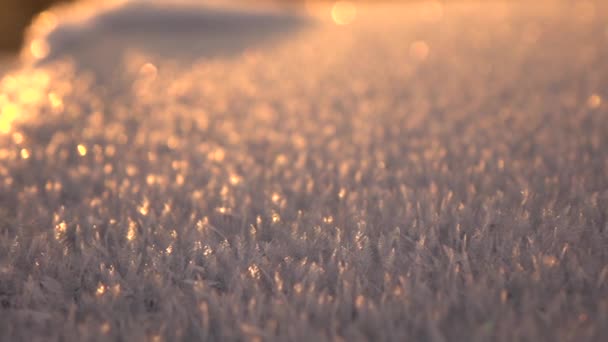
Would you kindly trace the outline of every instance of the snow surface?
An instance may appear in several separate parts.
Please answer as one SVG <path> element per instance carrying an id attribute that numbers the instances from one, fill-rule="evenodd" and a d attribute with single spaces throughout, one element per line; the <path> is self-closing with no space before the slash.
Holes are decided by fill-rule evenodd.
<path id="1" fill-rule="evenodd" d="M 608 17 L 603 2 L 559 2 L 423 3 L 359 5 L 356 21 L 344 26 L 305 16 L 304 12 L 269 12 L 230 8 L 128 4 L 104 9 L 60 10 L 44 15 L 32 26 L 22 65 L 0 80 L 0 340 L 138 340 L 162 341 L 185 340 L 602 341 L 608 338 Z"/>

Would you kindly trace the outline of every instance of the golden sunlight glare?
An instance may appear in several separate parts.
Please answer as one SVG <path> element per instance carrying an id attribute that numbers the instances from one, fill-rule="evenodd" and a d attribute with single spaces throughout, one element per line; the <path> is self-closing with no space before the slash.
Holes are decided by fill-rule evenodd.
<path id="1" fill-rule="evenodd" d="M 80 156 L 85 156 L 87 154 L 87 150 L 86 146 L 82 144 L 78 144 L 77 147 L 78 152 Z"/>
<path id="2" fill-rule="evenodd" d="M 347 1 L 337 1 L 333 6 L 331 11 L 331 15 L 334 22 L 338 25 L 347 25 L 351 23 L 356 19 L 357 15 L 357 10 L 356 6 L 352 3 Z"/>
<path id="3" fill-rule="evenodd" d="M 1 106 L 0 113 L 0 133 L 6 134 L 10 132 L 12 125 L 13 121 L 18 117 L 18 108 L 15 104 L 8 103 Z"/>
<path id="4" fill-rule="evenodd" d="M 30 44 L 29 49 L 30 47 L 30 52 L 33 57 L 37 59 L 41 59 L 46 57 L 49 53 L 50 52 L 50 48 L 47 42 L 41 39 L 34 39 Z"/>

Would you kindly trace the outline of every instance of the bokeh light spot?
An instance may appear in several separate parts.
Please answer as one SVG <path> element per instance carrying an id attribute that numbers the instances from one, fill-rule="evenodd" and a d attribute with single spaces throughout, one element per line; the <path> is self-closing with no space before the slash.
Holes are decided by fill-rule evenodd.
<path id="1" fill-rule="evenodd" d="M 154 64 L 150 63 L 146 63 L 140 68 L 139 73 L 144 77 L 150 79 L 152 79 L 156 78 L 158 71 L 157 67 Z"/>
<path id="2" fill-rule="evenodd" d="M 22 159 L 29 159 L 30 157 L 30 151 L 27 149 L 24 148 L 20 150 L 20 154 Z"/>
<path id="3" fill-rule="evenodd" d="M 53 92 L 50 92 L 48 96 L 49 101 L 52 107 L 56 109 L 60 109 L 63 105 L 63 102 L 60 96 Z"/>
<path id="4" fill-rule="evenodd" d="M 9 103 L 1 107 L 0 114 L 0 133 L 6 134 L 10 132 L 12 125 L 13 121 L 15 121 L 18 116 L 19 111 L 17 106 Z"/>
<path id="5" fill-rule="evenodd" d="M 602 101 L 601 97 L 599 95 L 595 94 L 592 94 L 588 99 L 587 103 L 588 107 L 593 109 L 597 108 L 601 105 Z"/>
<path id="6" fill-rule="evenodd" d="M 338 25 L 347 25 L 351 23 L 356 19 L 357 15 L 357 10 L 356 6 L 352 3 L 347 1 L 337 1 L 332 8 L 331 15 L 334 22 Z"/>
<path id="7" fill-rule="evenodd" d="M 37 59 L 41 59 L 47 57 L 50 51 L 50 48 L 47 42 L 41 39 L 36 39 L 31 42 L 29 46 L 31 55 L 35 58 Z"/>
<path id="8" fill-rule="evenodd" d="M 430 50 L 429 45 L 424 41 L 421 40 L 413 42 L 410 46 L 410 56 L 414 59 L 418 61 L 423 61 L 428 57 Z"/>
<path id="9" fill-rule="evenodd" d="M 77 144 L 77 150 L 80 156 L 85 156 L 87 153 L 87 148 L 83 144 L 79 144 L 78 146 Z"/>

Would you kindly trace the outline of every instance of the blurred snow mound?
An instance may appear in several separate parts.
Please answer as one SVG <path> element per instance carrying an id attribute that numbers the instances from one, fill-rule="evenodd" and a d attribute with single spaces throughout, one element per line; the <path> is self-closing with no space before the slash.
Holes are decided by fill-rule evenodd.
<path id="1" fill-rule="evenodd" d="M 108 67 L 115 67 L 124 61 L 125 54 L 136 52 L 158 58 L 188 62 L 201 58 L 235 54 L 256 45 L 272 41 L 305 24 L 305 20 L 294 13 L 268 8 L 254 8 L 215 1 L 202 3 L 167 1 L 110 1 L 100 5 L 87 2 L 57 8 L 41 14 L 30 27 L 22 55 L 23 61 L 27 64 L 41 65 L 65 57 L 73 59 L 77 66 L 106 74 Z"/>

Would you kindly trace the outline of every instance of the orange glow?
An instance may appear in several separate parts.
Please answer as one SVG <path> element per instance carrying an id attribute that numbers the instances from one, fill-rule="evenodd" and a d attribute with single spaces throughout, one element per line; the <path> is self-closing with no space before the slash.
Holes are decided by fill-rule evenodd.
<path id="1" fill-rule="evenodd" d="M 272 202 L 277 203 L 279 202 L 281 198 L 279 194 L 277 193 L 273 193 L 272 196 Z"/>
<path id="2" fill-rule="evenodd" d="M 261 273 L 259 267 L 255 264 L 253 264 L 248 267 L 248 272 L 251 277 L 255 279 L 260 279 Z"/>
<path id="3" fill-rule="evenodd" d="M 357 10 L 356 6 L 352 3 L 347 1 L 339 1 L 334 4 L 332 9 L 331 14 L 333 21 L 338 25 L 347 25 L 351 23 L 356 19 L 357 15 Z"/>
<path id="4" fill-rule="evenodd" d="M 230 178 L 230 183 L 233 185 L 238 185 L 240 183 L 241 179 L 238 175 L 231 175 Z"/>
<path id="5" fill-rule="evenodd" d="M 410 46 L 410 56 L 414 59 L 418 61 L 423 61 L 428 57 L 430 50 L 429 45 L 424 41 L 414 41 Z"/>
<path id="6" fill-rule="evenodd" d="M 83 144 L 79 144 L 77 147 L 78 152 L 80 156 L 85 156 L 87 153 L 87 148 Z"/>
<path id="7" fill-rule="evenodd" d="M 37 20 L 37 24 L 45 26 L 46 30 L 51 30 L 57 27 L 58 21 L 56 15 L 48 11 L 44 11 L 39 14 Z"/>
<path id="8" fill-rule="evenodd" d="M 20 144 L 23 143 L 24 139 L 24 135 L 18 132 L 14 132 L 12 136 L 13 140 L 16 144 Z"/>
<path id="9" fill-rule="evenodd" d="M 62 100 L 56 93 L 52 92 L 48 94 L 49 101 L 50 103 L 53 108 L 58 109 L 62 107 L 63 106 L 63 102 Z"/>
<path id="10" fill-rule="evenodd" d="M 438 1 L 427 1 L 422 4 L 420 14 L 422 19 L 431 22 L 437 22 L 441 20 L 443 16 L 444 12 L 443 5 Z"/>
<path id="11" fill-rule="evenodd" d="M 54 235 L 56 240 L 60 240 L 63 237 L 67 230 L 67 224 L 63 221 L 58 224 L 55 227 Z"/>
<path id="12" fill-rule="evenodd" d="M 29 49 L 30 47 L 30 52 L 33 57 L 37 59 L 41 59 L 46 57 L 49 53 L 50 52 L 50 48 L 47 42 L 41 39 L 34 39 L 30 44 Z"/>
<path id="13" fill-rule="evenodd" d="M 209 154 L 209 158 L 212 160 L 219 162 L 221 162 L 223 161 L 225 157 L 225 153 L 223 149 L 221 148 L 217 148 L 217 149 L 213 151 Z"/>
<path id="14" fill-rule="evenodd" d="M 602 101 L 601 97 L 599 95 L 595 94 L 592 94 L 588 99 L 587 103 L 588 107 L 593 109 L 597 108 L 601 105 Z"/>
<path id="15" fill-rule="evenodd" d="M 39 102 L 42 96 L 41 95 L 40 89 L 34 88 L 27 88 L 20 92 L 19 97 L 20 102 L 24 103 L 25 104 L 35 104 Z"/>
<path id="16" fill-rule="evenodd" d="M 136 237 L 136 230 L 137 228 L 135 222 L 131 221 L 130 220 L 128 227 L 128 229 L 126 237 L 128 241 L 133 241 Z"/>
<path id="17" fill-rule="evenodd" d="M 13 104 L 9 103 L 2 106 L 0 110 L 0 133 L 6 134 L 10 132 L 12 125 L 13 121 L 18 117 L 19 110 L 17 106 Z"/>
<path id="18" fill-rule="evenodd" d="M 318 0 L 308 0 L 304 2 L 307 13 L 312 16 L 326 18 L 331 11 L 331 7 L 332 7 L 331 3 L 326 2 Z"/>
<path id="19" fill-rule="evenodd" d="M 110 332 L 111 328 L 110 324 L 106 322 L 100 326 L 100 332 L 103 334 L 108 334 Z"/>
<path id="20" fill-rule="evenodd" d="M 156 78 L 158 71 L 157 67 L 154 64 L 150 63 L 146 63 L 140 68 L 139 73 L 144 77 L 150 79 L 152 79 Z"/>
<path id="21" fill-rule="evenodd" d="M 48 73 L 42 70 L 35 70 L 6 76 L 0 80 L 0 134 L 9 134 L 16 121 L 24 119 L 24 113 L 29 113 L 32 109 L 29 107 L 38 105 L 47 97 L 46 93 L 50 79 Z M 51 105 L 56 104 L 62 104 L 60 97 L 55 94 L 53 96 L 49 95 L 49 100 L 51 101 Z"/>
<path id="22" fill-rule="evenodd" d="M 275 223 L 280 222 L 281 218 L 279 214 L 275 212 L 272 215 L 272 222 Z"/>
<path id="23" fill-rule="evenodd" d="M 138 207 L 138 210 L 140 214 L 144 216 L 148 215 L 149 211 L 149 203 L 147 199 L 144 199 L 144 200 L 141 206 Z"/>
<path id="24" fill-rule="evenodd" d="M 24 148 L 25 149 L 21 149 L 20 154 L 22 159 L 29 159 L 30 155 L 30 154 L 29 150 L 28 150 Z"/>
<path id="25" fill-rule="evenodd" d="M 96 294 L 97 296 L 101 296 L 105 294 L 106 290 L 105 284 L 99 283 L 97 288 L 96 290 Z"/>

